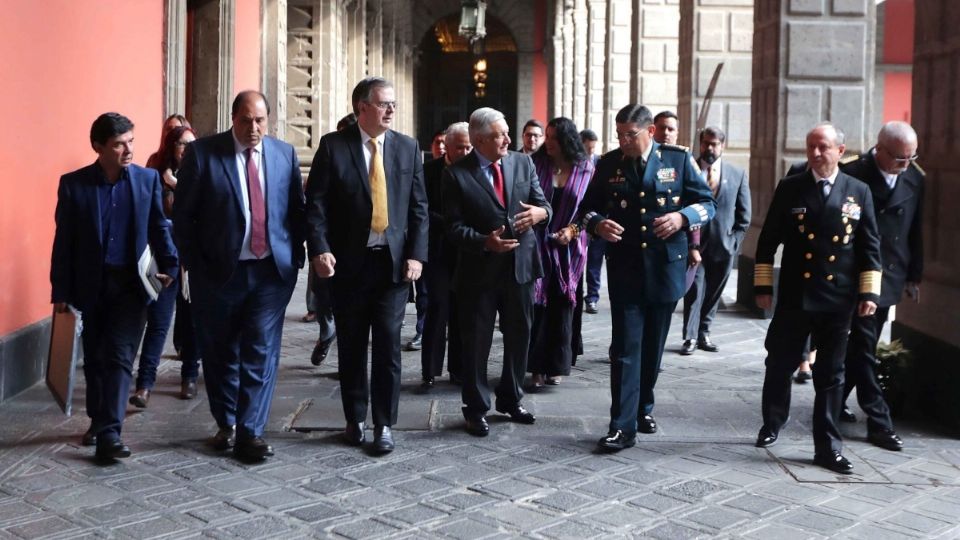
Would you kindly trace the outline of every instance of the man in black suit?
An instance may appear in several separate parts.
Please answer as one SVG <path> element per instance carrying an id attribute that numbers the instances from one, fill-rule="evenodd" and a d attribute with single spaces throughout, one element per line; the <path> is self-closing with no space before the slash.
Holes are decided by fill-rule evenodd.
<path id="1" fill-rule="evenodd" d="M 534 283 L 543 272 L 532 227 L 549 219 L 552 210 L 544 198 L 531 158 L 510 150 L 509 128 L 502 113 L 490 108 L 479 108 L 471 114 L 469 125 L 470 139 L 475 151 L 445 169 L 443 176 L 443 211 L 451 239 L 458 247 L 458 258 L 453 283 L 459 311 L 462 341 L 463 411 L 468 433 L 485 437 L 490 431 L 485 416 L 491 405 L 487 377 L 487 363 L 498 311 L 504 342 L 503 370 L 496 391 L 496 410 L 510 416 L 513 421 L 528 424 L 535 423 L 535 417 L 523 407 L 521 386 L 525 372 L 532 320 Z"/>
<path id="2" fill-rule="evenodd" d="M 365 421 L 370 401 L 374 426 L 373 450 L 378 453 L 391 452 L 395 445 L 390 427 L 397 422 L 401 370 L 400 331 L 410 282 L 420 278 L 428 247 L 428 212 L 420 150 L 417 141 L 390 129 L 397 107 L 393 85 L 381 77 L 369 77 L 359 82 L 353 91 L 352 101 L 358 124 L 322 137 L 308 177 L 308 249 L 314 271 L 322 278 L 332 278 L 331 289 L 338 344 L 338 369 L 346 424 L 345 437 L 348 444 L 360 446 L 365 440 Z M 367 348 L 372 329 L 372 352 L 369 387 L 367 373 Z"/>
<path id="3" fill-rule="evenodd" d="M 748 177 L 745 171 L 722 159 L 726 135 L 721 128 L 708 126 L 700 134 L 700 166 L 716 201 L 717 209 L 713 219 L 701 227 L 701 246 L 691 245 L 690 249 L 698 249 L 701 254 L 693 285 L 684 297 L 684 327 L 681 354 L 690 355 L 697 348 L 710 352 L 718 352 L 718 347 L 710 338 L 710 326 L 714 318 L 744 235 L 750 224 L 751 214 L 751 202 Z"/>
<path id="4" fill-rule="evenodd" d="M 269 110 L 264 94 L 250 90 L 238 93 L 232 105 L 232 129 L 193 142 L 186 152 L 178 178 L 177 195 L 174 205 L 174 231 L 187 270 L 211 413 L 219 426 L 211 445 L 220 451 L 233 447 L 234 456 L 243 461 L 260 461 L 274 453 L 263 437 L 270 410 L 279 360 L 284 314 L 296 284 L 298 269 L 304 265 L 304 200 L 300 168 L 293 146 L 266 135 Z"/>
<path id="5" fill-rule="evenodd" d="M 879 133 L 877 143 L 870 151 L 840 167 L 844 172 L 866 183 L 872 193 L 880 233 L 881 259 L 883 263 L 883 274 L 877 312 L 873 316 L 853 318 L 845 364 L 847 374 L 844 392 L 844 400 L 855 386 L 857 390 L 857 401 L 867 414 L 868 440 L 879 447 L 891 450 L 902 450 L 902 441 L 894 432 L 890 412 L 876 378 L 876 350 L 878 340 L 889 313 L 889 309 L 900 301 L 904 291 L 915 301 L 919 301 L 919 287 L 923 265 L 922 216 L 924 173 L 915 163 L 918 142 L 916 132 L 906 122 L 894 121 L 884 125 Z M 853 413 L 844 406 L 839 419 L 848 421 L 855 420 Z"/>
<path id="6" fill-rule="evenodd" d="M 842 442 L 836 419 L 842 403 L 844 372 L 843 363 L 852 314 L 865 317 L 874 315 L 879 298 L 881 278 L 880 243 L 870 190 L 866 185 L 839 170 L 838 163 L 845 149 L 841 132 L 827 122 L 812 129 L 806 138 L 809 170 L 801 174 L 784 178 L 778 185 L 758 240 L 754 281 L 757 306 L 767 311 L 773 305 L 773 261 L 779 245 L 783 244 L 776 309 L 764 343 L 768 352 L 762 399 L 763 425 L 758 434 L 756 447 L 773 446 L 789 416 L 791 377 L 809 335 L 818 349 L 818 359 L 813 368 L 813 381 L 816 394 L 813 413 L 814 463 L 837 473 L 850 474 L 854 466 L 841 454 Z"/>
<path id="7" fill-rule="evenodd" d="M 95 120 L 90 131 L 90 142 L 98 157 L 95 163 L 61 176 L 55 216 L 56 224 L 51 263 L 52 302 L 58 312 L 66 312 L 71 305 L 83 314 L 84 375 L 86 382 L 86 408 L 92 424 L 81 440 L 85 446 L 96 445 L 96 458 L 106 460 L 129 457 L 131 451 L 120 439 L 132 374 L 133 364 L 146 321 L 146 307 L 149 300 L 138 274 L 138 261 L 149 245 L 161 271 L 156 276 L 165 287 L 172 282 L 178 271 L 178 260 L 161 202 L 161 184 L 157 171 L 133 165 L 134 125 L 127 117 L 116 113 L 105 113 Z"/>
<path id="8" fill-rule="evenodd" d="M 426 391 L 433 387 L 436 377 L 442 374 L 445 351 L 448 357 L 448 371 L 452 382 L 459 382 L 462 350 L 456 307 L 451 288 L 451 282 L 456 263 L 456 247 L 449 241 L 442 208 L 443 172 L 448 166 L 462 158 L 472 151 L 467 122 L 459 122 L 450 125 L 444 132 L 444 144 L 446 154 L 424 165 L 424 177 L 429 206 L 430 221 L 428 262 L 424 267 L 424 280 L 429 293 L 423 330 L 422 367 L 422 388 Z"/>

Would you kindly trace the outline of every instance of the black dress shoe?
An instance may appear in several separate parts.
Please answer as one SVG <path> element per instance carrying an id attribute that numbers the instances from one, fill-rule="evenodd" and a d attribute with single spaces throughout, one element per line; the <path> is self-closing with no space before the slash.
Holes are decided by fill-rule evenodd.
<path id="1" fill-rule="evenodd" d="M 513 422 L 525 424 L 534 424 L 536 420 L 536 417 L 519 404 L 511 408 L 503 408 L 497 407 L 496 410 L 501 413 L 509 415 Z"/>
<path id="2" fill-rule="evenodd" d="M 764 426 L 760 430 L 758 434 L 755 446 L 759 448 L 766 448 L 774 445 L 778 439 L 778 433 L 776 433 Z"/>
<path id="3" fill-rule="evenodd" d="M 636 445 L 636 436 L 627 436 L 620 430 L 614 430 L 607 433 L 609 434 L 598 441 L 598 447 L 603 450 L 608 451 L 619 451 Z"/>
<path id="4" fill-rule="evenodd" d="M 589 314 L 597 314 L 598 312 L 598 307 L 597 302 L 587 302 L 586 307 L 585 305 L 584 311 Z"/>
<path id="5" fill-rule="evenodd" d="M 839 421 L 849 423 L 854 423 L 857 421 L 856 416 L 848 407 L 844 406 L 841 410 L 839 416 Z"/>
<path id="6" fill-rule="evenodd" d="M 422 346 L 422 335 L 418 333 L 405 345 L 404 349 L 407 351 L 416 351 L 421 350 Z"/>
<path id="7" fill-rule="evenodd" d="M 181 388 L 180 395 L 181 399 L 188 400 L 195 398 L 197 394 L 197 386 L 196 381 L 192 380 L 183 380 L 181 383 Z"/>
<path id="8" fill-rule="evenodd" d="M 684 340 L 680 350 L 680 355 L 691 355 L 695 352 L 696 348 L 696 342 L 693 340 Z"/>
<path id="9" fill-rule="evenodd" d="M 374 452 L 381 454 L 391 453 L 395 447 L 391 429 L 389 426 L 375 426 L 373 448 Z"/>
<path id="10" fill-rule="evenodd" d="M 318 340 L 311 355 L 311 361 L 312 365 L 317 366 L 321 365 L 326 358 L 334 340 L 335 340 L 335 336 L 325 340 Z"/>
<path id="11" fill-rule="evenodd" d="M 81 442 L 82 446 L 95 446 L 97 443 L 97 433 L 92 425 L 91 425 L 86 432 L 82 435 Z"/>
<path id="12" fill-rule="evenodd" d="M 697 347 L 702 350 L 709 352 L 718 352 L 719 347 L 710 340 L 709 336 L 704 336 L 697 341 Z"/>
<path id="13" fill-rule="evenodd" d="M 210 445 L 214 450 L 221 451 L 226 451 L 235 445 L 235 427 L 231 426 L 224 428 L 220 428 L 210 441 Z"/>
<path id="14" fill-rule="evenodd" d="M 885 429 L 868 432 L 868 441 L 876 446 L 893 451 L 901 451 L 903 448 L 903 441 L 898 437 L 894 431 Z"/>
<path id="15" fill-rule="evenodd" d="M 137 389 L 133 395 L 129 399 L 129 403 L 133 405 L 138 408 L 145 408 L 147 407 L 150 395 L 150 389 Z"/>
<path id="16" fill-rule="evenodd" d="M 125 458 L 129 457 L 131 454 L 131 450 L 120 440 L 118 439 L 110 443 L 98 444 L 95 453 L 96 459 L 101 461 Z"/>
<path id="17" fill-rule="evenodd" d="M 428 391 L 432 389 L 435 385 L 435 381 L 434 377 L 426 377 L 422 379 L 420 386 L 422 391 Z"/>
<path id="18" fill-rule="evenodd" d="M 255 437 L 248 439 L 238 439 L 233 449 L 233 453 L 236 458 L 245 461 L 261 461 L 274 454 L 272 447 L 262 437 Z"/>
<path id="19" fill-rule="evenodd" d="M 488 435 L 490 430 L 488 422 L 484 416 L 480 416 L 478 417 L 465 417 L 466 426 L 466 430 L 469 434 L 480 437 L 484 437 Z"/>
<path id="20" fill-rule="evenodd" d="M 344 438 L 348 445 L 359 446 L 365 442 L 365 426 L 363 422 L 357 423 L 347 423 L 344 432 Z"/>
<path id="21" fill-rule="evenodd" d="M 638 419 L 638 431 L 642 433 L 648 434 L 652 434 L 657 432 L 657 424 L 654 418 L 650 415 L 644 415 Z"/>
<path id="22" fill-rule="evenodd" d="M 812 371 L 806 370 L 798 370 L 794 378 L 794 382 L 798 384 L 804 384 L 808 381 L 812 380 Z"/>
<path id="23" fill-rule="evenodd" d="M 825 468 L 839 474 L 851 474 L 853 471 L 853 466 L 851 462 L 844 457 L 837 451 L 832 451 L 826 454 L 816 454 L 814 458 L 814 464 Z"/>

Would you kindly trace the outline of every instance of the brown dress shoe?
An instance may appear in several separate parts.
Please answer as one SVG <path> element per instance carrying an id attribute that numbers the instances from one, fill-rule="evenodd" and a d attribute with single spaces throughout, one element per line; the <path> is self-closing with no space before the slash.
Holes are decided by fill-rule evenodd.
<path id="1" fill-rule="evenodd" d="M 146 389 L 137 389 L 133 395 L 129 399 L 129 403 L 133 405 L 138 408 L 147 408 L 150 395 L 150 390 Z"/>
<path id="2" fill-rule="evenodd" d="M 181 388 L 180 395 L 181 399 L 188 400 L 195 398 L 197 394 L 197 386 L 196 381 L 188 380 L 183 380 L 181 383 Z"/>

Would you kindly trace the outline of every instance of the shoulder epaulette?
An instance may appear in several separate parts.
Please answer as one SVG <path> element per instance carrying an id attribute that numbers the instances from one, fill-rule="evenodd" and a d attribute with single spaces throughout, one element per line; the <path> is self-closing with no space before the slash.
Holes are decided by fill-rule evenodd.
<path id="1" fill-rule="evenodd" d="M 912 161 L 911 164 L 922 176 L 926 176 L 925 170 L 919 166 L 919 165 L 916 161 Z"/>
<path id="2" fill-rule="evenodd" d="M 858 160 L 861 156 L 858 154 L 849 154 L 845 156 L 838 162 L 842 165 L 846 165 L 853 162 Z"/>
<path id="3" fill-rule="evenodd" d="M 671 144 L 667 144 L 665 143 L 660 145 L 660 148 L 667 150 L 677 151 L 682 152 L 688 152 L 691 150 L 686 146 Z"/>

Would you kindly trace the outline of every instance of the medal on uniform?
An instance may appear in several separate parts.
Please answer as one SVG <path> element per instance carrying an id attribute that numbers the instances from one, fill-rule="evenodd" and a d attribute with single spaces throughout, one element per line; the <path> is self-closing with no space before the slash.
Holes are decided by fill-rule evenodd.
<path id="1" fill-rule="evenodd" d="M 673 204 L 677 205 L 680 201 L 680 196 L 673 196 L 672 198 Z"/>
<path id="2" fill-rule="evenodd" d="M 803 224 L 799 225 L 798 229 L 800 233 L 804 233 L 805 232 L 805 228 Z"/>
<path id="3" fill-rule="evenodd" d="M 657 171 L 657 179 L 662 183 L 668 183 L 676 181 L 676 170 L 673 168 L 664 168 Z"/>
<path id="4" fill-rule="evenodd" d="M 658 206 L 662 207 L 665 206 L 666 202 L 666 198 L 664 197 L 657 197 L 657 200 Z"/>
<path id="5" fill-rule="evenodd" d="M 850 239 L 849 235 L 845 235 L 843 238 L 843 243 L 845 244 L 849 243 L 849 239 Z"/>
<path id="6" fill-rule="evenodd" d="M 626 199 L 622 199 L 620 203 L 621 208 L 625 209 L 628 205 L 628 203 Z"/>
<path id="7" fill-rule="evenodd" d="M 845 232 L 849 235 L 852 231 L 852 225 L 848 224 L 847 224 L 845 228 Z"/>
<path id="8" fill-rule="evenodd" d="M 860 205 L 853 201 L 848 201 L 843 204 L 841 208 L 841 212 L 842 216 L 850 219 L 859 220 L 861 217 L 861 209 Z M 848 197 L 849 200 L 853 197 Z"/>

